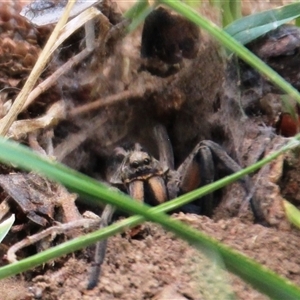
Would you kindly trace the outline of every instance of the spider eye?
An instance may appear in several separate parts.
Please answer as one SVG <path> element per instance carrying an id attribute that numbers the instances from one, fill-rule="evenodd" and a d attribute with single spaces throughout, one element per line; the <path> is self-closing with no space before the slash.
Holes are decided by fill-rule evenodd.
<path id="1" fill-rule="evenodd" d="M 138 161 L 134 161 L 129 165 L 133 168 L 138 168 L 139 166 L 139 165 Z"/>
<path id="2" fill-rule="evenodd" d="M 147 165 L 151 164 L 150 163 L 150 159 L 149 158 L 145 158 L 144 160 L 144 164 Z"/>

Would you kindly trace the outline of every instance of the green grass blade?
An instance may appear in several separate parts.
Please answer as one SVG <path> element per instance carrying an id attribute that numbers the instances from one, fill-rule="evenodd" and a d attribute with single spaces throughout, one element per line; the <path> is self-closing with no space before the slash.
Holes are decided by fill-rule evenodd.
<path id="1" fill-rule="evenodd" d="M 135 5 L 133 5 L 126 13 L 125 11 L 124 17 L 128 19 L 131 19 L 131 22 L 127 29 L 129 33 L 130 32 L 136 29 L 145 19 L 153 10 L 156 6 L 149 6 L 149 4 L 147 0 L 141 0 L 137 1 Z"/>
<path id="2" fill-rule="evenodd" d="M 127 212 L 143 215 L 145 206 L 133 200 L 128 196 L 120 192 L 113 191 L 106 186 L 87 176 L 71 169 L 61 164 L 43 157 L 39 156 L 29 149 L 16 143 L 0 137 L 0 161 L 8 164 L 11 162 L 19 167 L 29 171 L 33 171 L 44 174 L 51 179 L 60 182 L 67 187 L 80 194 L 99 204 L 103 204 L 99 199 L 106 203 L 117 206 Z M 169 210 L 175 209 L 194 200 L 223 187 L 231 183 L 252 172 L 254 172 L 280 155 L 285 152 L 299 146 L 300 134 L 290 140 L 285 146 L 256 163 L 231 175 L 181 196 L 171 201 L 165 203 L 158 207 L 165 207 Z M 135 209 L 141 209 L 138 211 Z"/>
<path id="3" fill-rule="evenodd" d="M 226 1 L 218 1 L 220 5 L 219 5 L 222 12 L 222 21 L 223 27 L 224 27 L 230 24 L 236 20 L 237 19 L 241 17 L 241 5 L 240 0 L 230 0 Z"/>
<path id="4" fill-rule="evenodd" d="M 300 211 L 293 205 L 289 202 L 285 200 L 283 202 L 286 215 L 286 216 L 290 223 L 297 227 L 299 230 L 300 228 Z"/>
<path id="5" fill-rule="evenodd" d="M 271 23 L 255 27 L 238 33 L 231 36 L 234 38 L 242 44 L 244 45 L 267 33 L 270 31 L 275 29 L 281 25 L 282 25 L 293 20 L 294 18 L 295 17 L 287 19 L 280 21 L 274 21 L 272 25 Z M 231 28 L 224 28 L 224 30 L 230 34 L 227 30 Z"/>
<path id="6" fill-rule="evenodd" d="M 149 5 L 148 0 L 139 0 L 125 12 L 124 17 L 131 19 L 135 18 L 136 16 L 141 14 Z"/>
<path id="7" fill-rule="evenodd" d="M 0 244 L 4 238 L 7 234 L 12 226 L 15 220 L 15 216 L 13 213 L 9 218 L 1 223 L 0 224 Z"/>
<path id="8" fill-rule="evenodd" d="M 235 20 L 232 14 L 232 13 L 230 5 L 230 1 L 223 1 L 221 2 L 222 16 L 222 26 L 224 27 L 231 23 Z"/>
<path id="9" fill-rule="evenodd" d="M 274 29 L 275 29 L 283 24 L 287 23 L 300 16 L 300 3 L 295 3 L 278 8 L 273 9 L 250 15 L 242 18 L 232 23 L 223 29 L 238 41 L 243 44 L 248 43 L 262 35 Z"/>
<path id="10" fill-rule="evenodd" d="M 294 285 L 258 264 L 226 246 L 178 221 L 171 219 L 161 212 L 163 207 L 168 207 L 168 202 L 158 207 L 151 208 L 135 201 L 134 201 L 124 194 L 113 191 L 91 179 L 62 165 L 40 157 L 24 147 L 1 138 L 0 141 L 0 157 L 1 161 L 6 162 L 10 161 L 26 169 L 38 171 L 45 174 L 52 179 L 57 180 L 76 191 L 93 198 L 101 199 L 106 202 L 117 206 L 123 210 L 139 215 L 126 220 L 126 225 L 132 226 L 144 221 L 144 218 L 160 224 L 197 248 L 208 254 L 211 251 L 217 251 L 222 258 L 227 269 L 250 283 L 256 288 L 265 293 L 274 299 L 294 299 L 300 297 L 300 290 Z M 55 257 L 52 251 L 58 251 L 61 255 L 69 252 L 65 251 L 74 251 L 85 245 L 91 244 L 98 240 L 100 233 L 102 238 L 106 238 L 111 230 L 120 226 L 124 229 L 125 223 L 117 223 L 103 230 L 95 232 L 68 242 L 16 263 L 0 268 L 0 278 L 23 271 L 25 267 L 30 269 L 34 265 L 39 264 L 46 259 L 50 259 Z M 287 146 L 276 152 L 277 157 L 281 153 L 300 143 L 294 138 Z M 246 169 L 248 172 L 254 170 L 263 164 L 259 163 Z M 263 161 L 266 162 L 274 158 L 274 153 Z M 237 179 L 237 175 L 227 176 L 227 180 L 232 178 Z M 244 175 L 245 171 L 238 172 L 240 176 Z M 209 191 L 206 187 L 204 190 Z"/>
<path id="11" fill-rule="evenodd" d="M 202 16 L 201 16 L 194 10 L 180 1 L 168 0 L 163 0 L 159 1 L 173 9 L 177 12 L 183 15 L 188 19 L 207 31 L 207 32 L 224 46 L 238 55 L 242 59 L 246 62 L 251 66 L 267 77 L 273 83 L 285 92 L 294 99 L 300 104 L 300 95 L 296 89 L 283 79 L 280 75 L 267 65 L 250 51 L 233 38 L 233 37 L 213 23 Z"/>
<path id="12" fill-rule="evenodd" d="M 230 8 L 232 13 L 233 19 L 234 20 L 238 19 L 242 17 L 241 0 L 230 0 Z"/>

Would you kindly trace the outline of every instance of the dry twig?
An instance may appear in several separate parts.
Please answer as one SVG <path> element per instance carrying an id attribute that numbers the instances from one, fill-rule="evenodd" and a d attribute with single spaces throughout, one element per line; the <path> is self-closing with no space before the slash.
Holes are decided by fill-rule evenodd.
<path id="1" fill-rule="evenodd" d="M 64 224 L 60 224 L 51 227 L 31 236 L 27 237 L 21 241 L 10 247 L 7 253 L 7 260 L 12 263 L 17 261 L 16 256 L 16 252 L 23 248 L 31 245 L 40 241 L 46 237 L 50 235 L 52 240 L 59 234 L 64 234 L 69 231 L 80 228 L 96 228 L 99 224 L 99 220 L 95 219 L 87 219 L 83 218 L 81 219 Z"/>
<path id="2" fill-rule="evenodd" d="M 53 104 L 48 110 L 44 116 L 38 118 L 15 121 L 10 128 L 7 135 L 9 138 L 13 138 L 17 140 L 27 134 L 35 131 L 39 129 L 42 129 L 47 127 L 56 125 L 59 121 L 65 118 L 65 104 L 62 100 Z"/>
<path id="3" fill-rule="evenodd" d="M 143 98 L 145 94 L 153 93 L 154 92 L 159 90 L 161 86 L 155 86 L 152 84 L 148 84 L 142 89 L 135 90 L 133 91 L 131 90 L 123 91 L 117 94 L 108 96 L 104 98 L 96 100 L 91 103 L 86 104 L 75 108 L 70 111 L 68 115 L 70 116 L 68 117 L 75 117 L 81 114 L 84 114 L 94 110 L 96 110 L 102 107 L 105 107 L 116 104 L 120 102 L 126 101 L 129 99 L 139 99 Z"/>
<path id="4" fill-rule="evenodd" d="M 37 86 L 29 95 L 22 109 L 23 110 L 24 110 L 40 95 L 47 90 L 52 86 L 57 83 L 58 79 L 63 75 L 70 71 L 72 68 L 78 64 L 92 53 L 89 49 L 86 48 L 76 55 L 69 60 L 63 65 L 58 69 L 50 76 Z"/>

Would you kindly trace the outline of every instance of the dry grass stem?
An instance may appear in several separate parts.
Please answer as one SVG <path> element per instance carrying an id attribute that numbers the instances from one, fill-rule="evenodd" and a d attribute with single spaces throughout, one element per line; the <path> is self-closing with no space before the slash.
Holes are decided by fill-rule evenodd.
<path id="1" fill-rule="evenodd" d="M 17 140 L 23 137 L 27 134 L 35 131 L 39 129 L 42 129 L 47 127 L 56 125 L 59 121 L 65 118 L 65 103 L 62 101 L 60 101 L 55 103 L 50 107 L 45 115 L 41 117 L 33 119 L 29 119 L 16 121 L 11 125 L 7 134 L 8 137 Z"/>
<path id="2" fill-rule="evenodd" d="M 47 63 L 50 57 L 50 52 L 53 48 L 53 46 L 56 42 L 60 34 L 61 30 L 68 20 L 69 14 L 75 2 L 73 0 L 69 0 L 62 16 L 56 25 L 51 35 L 38 59 L 29 76 L 23 88 L 15 100 L 10 110 L 6 116 L 0 120 L 0 135 L 6 135 L 10 127 L 22 109 L 26 101 L 29 94 L 43 70 Z"/>
<path id="3" fill-rule="evenodd" d="M 69 60 L 63 65 L 58 69 L 50 76 L 36 87 L 29 95 L 22 109 L 23 110 L 24 110 L 40 95 L 47 90 L 52 86 L 57 83 L 58 79 L 63 75 L 70 71 L 73 67 L 79 63 L 89 55 L 92 53 L 86 48 L 76 55 Z"/>
<path id="4" fill-rule="evenodd" d="M 103 14 L 100 11 L 93 7 L 91 7 L 67 23 L 61 30 L 56 42 L 55 43 L 50 51 L 51 55 L 62 43 L 64 41 L 72 34 L 78 29 L 85 24 L 91 21 L 96 17 Z M 91 47 L 87 48 L 91 51 L 92 51 Z M 92 36 L 89 38 L 93 38 Z"/>
<path id="5" fill-rule="evenodd" d="M 38 233 L 31 236 L 26 237 L 26 238 L 10 247 L 7 253 L 7 260 L 11 263 L 18 261 L 15 253 L 21 249 L 34 244 L 49 236 L 53 239 L 60 234 L 65 234 L 66 232 L 81 228 L 95 228 L 99 225 L 100 221 L 96 219 L 88 219 L 82 218 L 82 219 L 71 222 L 64 224 L 60 224 L 46 229 Z"/>
<path id="6" fill-rule="evenodd" d="M 133 90 L 135 91 L 130 90 L 121 92 L 117 94 L 108 96 L 104 98 L 96 100 L 91 103 L 86 104 L 75 108 L 70 111 L 68 115 L 70 117 L 75 117 L 79 115 L 87 113 L 98 109 L 102 107 L 105 107 L 116 104 L 120 102 L 126 101 L 129 99 L 138 99 L 143 98 L 143 96 L 147 93 L 151 93 L 155 91 L 155 90 L 159 90 L 160 86 L 156 87 L 152 84 L 147 84 L 143 89 Z"/>

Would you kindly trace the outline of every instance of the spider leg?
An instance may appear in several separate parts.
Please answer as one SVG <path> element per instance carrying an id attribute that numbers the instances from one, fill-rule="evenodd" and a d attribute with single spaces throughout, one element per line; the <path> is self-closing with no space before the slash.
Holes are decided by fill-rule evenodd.
<path id="1" fill-rule="evenodd" d="M 227 173 L 230 174 L 240 171 L 242 169 L 239 164 L 234 161 L 226 152 L 221 146 L 214 142 L 209 140 L 206 140 L 199 143 L 196 147 L 201 147 L 205 146 L 209 148 L 213 157 L 213 160 L 224 168 Z M 260 207 L 255 199 L 251 194 L 253 189 L 252 184 L 250 179 L 247 175 L 239 179 L 247 195 L 247 199 L 249 199 L 251 207 L 255 220 L 260 223 L 264 223 L 265 219 Z"/>
<path id="2" fill-rule="evenodd" d="M 173 199 L 177 197 L 179 193 L 179 187 L 180 177 L 174 166 L 174 158 L 173 149 L 168 135 L 166 129 L 163 125 L 159 124 L 154 126 L 153 133 L 154 131 L 154 136 L 156 143 L 158 146 L 159 156 L 159 160 L 160 164 L 166 175 L 166 181 L 165 183 L 167 191 L 168 198 L 169 200 Z"/>
<path id="3" fill-rule="evenodd" d="M 178 171 L 181 176 L 180 191 L 183 194 L 191 191 L 199 187 L 212 182 L 215 180 L 215 165 L 222 167 L 226 173 L 231 174 L 240 171 L 241 169 L 240 165 L 233 160 L 225 151 L 221 146 L 214 142 L 209 140 L 204 140 L 197 144 L 193 151 L 186 159 L 179 168 Z M 194 206 L 198 204 L 201 208 L 201 213 L 209 216 L 212 214 L 213 206 L 213 197 L 211 193 L 210 195 L 205 195 L 201 202 L 195 202 Z M 255 200 L 250 196 L 250 204 L 256 221 L 261 222 L 264 218 Z M 248 196 L 249 196 L 252 190 L 252 185 L 249 176 L 244 176 L 240 181 Z M 194 211 L 198 212 L 197 209 Z"/>
<path id="4" fill-rule="evenodd" d="M 98 283 L 101 271 L 101 267 L 104 261 L 106 252 L 107 244 L 107 239 L 103 239 L 105 240 L 98 241 L 96 245 L 94 261 L 91 268 L 89 277 L 87 287 L 88 290 L 92 290 Z M 99 229 L 106 227 L 111 223 L 113 215 L 115 211 L 115 207 L 114 207 L 110 205 L 106 205 L 102 213 L 101 218 Z"/>
<path id="5" fill-rule="evenodd" d="M 174 170 L 174 158 L 173 149 L 168 135 L 166 129 L 163 125 L 159 124 L 155 126 L 153 130 L 155 139 L 158 146 L 159 156 L 159 160 L 164 170 L 168 169 L 170 170 Z"/>
<path id="6" fill-rule="evenodd" d="M 181 165 L 178 169 L 178 171 L 181 177 L 181 181 L 179 186 L 181 194 L 187 193 L 199 187 L 210 183 L 214 181 L 215 175 L 215 170 L 213 158 L 210 148 L 204 144 L 199 143 L 192 152 Z M 202 202 L 197 201 L 185 207 L 184 210 L 191 210 L 196 213 L 204 214 L 210 216 L 212 215 L 213 207 L 213 195 L 211 194 L 205 195 L 200 201 Z"/>

